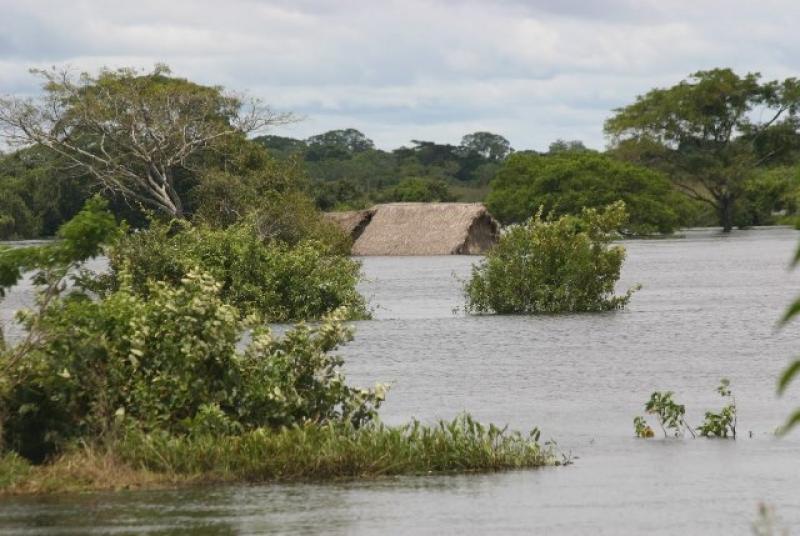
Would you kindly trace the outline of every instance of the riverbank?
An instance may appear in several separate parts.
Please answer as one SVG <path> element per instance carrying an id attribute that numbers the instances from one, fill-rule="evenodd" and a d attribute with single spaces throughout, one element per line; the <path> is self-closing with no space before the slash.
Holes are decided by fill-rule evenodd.
<path id="1" fill-rule="evenodd" d="M 32 465 L 14 453 L 0 457 L 0 495 L 7 495 L 173 487 L 214 483 L 320 481 L 401 475 L 488 472 L 565 464 L 552 445 L 540 445 L 537 429 L 526 435 L 491 426 L 482 426 L 466 414 L 454 420 L 427 427 L 415 421 L 407 425 L 395 427 L 373 424 L 360 429 L 339 425 L 312 425 L 272 431 L 261 429 L 233 436 L 176 436 L 131 432 L 105 445 L 83 445 L 73 447 L 50 463 Z"/>

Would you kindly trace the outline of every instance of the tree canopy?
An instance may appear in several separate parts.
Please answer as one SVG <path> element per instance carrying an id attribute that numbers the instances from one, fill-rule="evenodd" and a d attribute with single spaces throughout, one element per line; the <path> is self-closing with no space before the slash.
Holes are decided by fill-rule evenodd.
<path id="1" fill-rule="evenodd" d="M 753 175 L 757 168 L 778 162 L 797 150 L 799 140 L 800 82 L 794 78 L 763 82 L 759 73 L 750 73 L 740 76 L 728 68 L 695 72 L 688 79 L 668 88 L 653 89 L 629 105 L 615 110 L 616 114 L 605 122 L 605 130 L 612 140 L 612 146 L 621 157 L 650 165 L 664 171 L 682 192 L 714 208 L 723 230 L 730 230 L 734 224 L 736 202 L 743 194 L 743 186 Z"/>
<path id="2" fill-rule="evenodd" d="M 132 69 L 102 70 L 95 76 L 85 73 L 77 77 L 67 70 L 33 71 L 43 79 L 43 95 L 37 99 L 11 97 L 0 99 L 0 131 L 11 144 L 23 147 L 36 145 L 47 148 L 92 178 L 99 187 L 129 200 L 173 216 L 183 216 L 184 202 L 178 188 L 176 175 L 183 169 L 191 167 L 193 159 L 202 151 L 220 146 L 226 138 L 256 131 L 290 119 L 286 114 L 275 114 L 258 103 L 224 91 L 219 87 L 202 86 L 181 78 L 172 77 L 167 66 L 156 66 L 152 71 L 142 73 Z"/>
<path id="3" fill-rule="evenodd" d="M 551 155 L 515 154 L 510 157 L 491 183 L 491 190 L 486 200 L 487 206 L 494 216 L 506 224 L 526 221 L 542 206 L 546 213 L 579 215 L 584 207 L 600 208 L 620 200 L 624 201 L 629 213 L 628 229 L 638 233 L 671 232 L 678 223 L 674 206 L 681 204 L 668 181 L 657 172 L 594 152 L 582 151 L 574 152 L 566 151 Z"/>

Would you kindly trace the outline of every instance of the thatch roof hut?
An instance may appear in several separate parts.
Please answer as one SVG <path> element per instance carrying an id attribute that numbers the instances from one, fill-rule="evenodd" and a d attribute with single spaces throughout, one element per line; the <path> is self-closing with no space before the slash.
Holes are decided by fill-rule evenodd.
<path id="1" fill-rule="evenodd" d="M 324 213 L 324 217 L 341 227 L 343 231 L 349 235 L 353 241 L 357 240 L 371 220 L 375 211 L 374 209 L 365 209 L 367 210 L 349 211 Z"/>
<path id="2" fill-rule="evenodd" d="M 373 206 L 371 218 L 355 240 L 352 250 L 353 255 L 369 256 L 386 255 L 422 255 L 481 254 L 496 242 L 499 236 L 499 224 L 488 212 L 484 205 L 479 203 L 393 203 Z"/>

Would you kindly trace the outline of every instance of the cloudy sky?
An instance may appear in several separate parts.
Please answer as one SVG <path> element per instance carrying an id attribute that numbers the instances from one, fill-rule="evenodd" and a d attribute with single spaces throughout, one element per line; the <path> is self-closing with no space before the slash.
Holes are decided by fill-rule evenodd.
<path id="1" fill-rule="evenodd" d="M 516 149 L 544 149 L 556 138 L 579 139 L 594 147 L 603 148 L 602 122 L 612 110 L 652 87 L 675 83 L 693 71 L 720 66 L 757 71 L 770 78 L 800 75 L 800 3 L 796 0 L 502 0 L 490 1 L 432 0 L 95 0 L 0 0 L 0 93 L 34 94 L 37 81 L 28 74 L 28 68 L 67 65 L 83 70 L 123 66 L 151 67 L 156 62 L 168 63 L 176 74 L 202 83 L 219 84 L 257 96 L 279 110 L 293 111 L 305 118 L 302 122 L 276 130 L 276 134 L 303 137 L 330 129 L 352 127 L 360 129 L 384 148 L 394 148 L 417 138 L 457 144 L 463 134 L 484 129 L 505 135 Z"/>

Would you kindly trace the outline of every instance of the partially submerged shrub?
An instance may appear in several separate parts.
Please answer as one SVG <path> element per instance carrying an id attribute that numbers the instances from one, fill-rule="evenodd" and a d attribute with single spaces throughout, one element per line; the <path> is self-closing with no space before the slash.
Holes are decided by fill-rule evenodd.
<path id="1" fill-rule="evenodd" d="M 545 218 L 540 211 L 526 223 L 509 229 L 481 263 L 473 267 L 471 278 L 465 286 L 466 311 L 478 313 L 553 313 L 602 311 L 622 308 L 627 304 L 634 289 L 621 296 L 614 296 L 615 284 L 619 278 L 625 252 L 622 246 L 609 246 L 626 217 L 624 202 L 617 202 L 604 210 L 584 209 L 581 216 L 563 216 L 557 219 Z"/>
<path id="2" fill-rule="evenodd" d="M 7 371 L 10 385 L 0 402 L 7 411 L 4 432 L 6 445 L 29 458 L 39 461 L 73 439 L 101 437 L 121 419 L 128 419 L 145 428 L 185 433 L 216 408 L 227 431 L 310 422 L 348 421 L 357 427 L 373 418 L 386 392 L 383 385 L 371 390 L 349 388 L 340 371 L 341 359 L 328 353 L 350 338 L 350 332 L 342 323 L 347 311 L 339 308 L 314 329 L 301 324 L 281 338 L 273 338 L 267 328 L 257 327 L 244 353 L 237 352 L 236 345 L 247 323 L 241 320 L 237 310 L 220 299 L 221 285 L 206 273 L 190 272 L 175 286 L 160 282 L 149 282 L 146 296 L 133 291 L 130 275 L 122 271 L 119 288 L 96 301 L 79 291 L 55 300 L 28 328 L 37 330 L 38 343 Z"/>
<path id="3" fill-rule="evenodd" d="M 665 437 L 668 437 L 668 430 L 676 437 L 682 436 L 685 429 L 688 430 L 693 437 L 694 435 L 692 428 L 686 423 L 685 416 L 685 406 L 681 404 L 677 404 L 673 398 L 674 393 L 670 391 L 665 392 L 656 392 L 652 393 L 650 399 L 645 405 L 646 412 L 657 417 Z"/>
<path id="4" fill-rule="evenodd" d="M 270 322 L 316 319 L 342 306 L 347 307 L 353 318 L 367 317 L 366 303 L 355 287 L 360 279 L 360 264 L 353 260 L 337 254 L 322 242 L 305 241 L 292 245 L 279 241 L 263 241 L 250 225 L 236 225 L 223 230 L 192 226 L 184 222 L 175 221 L 168 225 L 156 223 L 148 230 L 129 234 L 115 243 L 108 253 L 113 272 L 125 270 L 130 273 L 132 287 L 137 293 L 147 294 L 149 281 L 154 280 L 176 284 L 192 270 L 199 269 L 210 275 L 221 284 L 220 295 L 224 301 L 236 307 L 245 314 L 258 314 Z"/>
<path id="5" fill-rule="evenodd" d="M 665 437 L 669 436 L 668 431 L 675 437 L 681 437 L 686 430 L 695 438 L 694 430 L 687 423 L 685 417 L 686 410 L 684 405 L 675 402 L 672 391 L 661 392 L 657 391 L 652 393 L 644 408 L 646 412 L 657 417 Z M 737 422 L 735 398 L 732 393 L 729 380 L 723 378 L 716 390 L 723 398 L 727 398 L 731 401 L 718 413 L 707 411 L 703 423 L 696 429 L 702 437 L 715 438 L 729 438 L 736 439 L 736 426 Z M 638 416 L 633 419 L 635 437 L 644 438 L 654 437 L 653 431 L 644 417 Z"/>
<path id="6" fill-rule="evenodd" d="M 736 427 L 737 421 L 735 396 L 733 396 L 728 379 L 723 378 L 717 388 L 717 392 L 723 397 L 731 401 L 721 409 L 719 413 L 706 411 L 704 421 L 698 429 L 701 436 L 723 438 L 731 437 L 736 440 Z"/>

